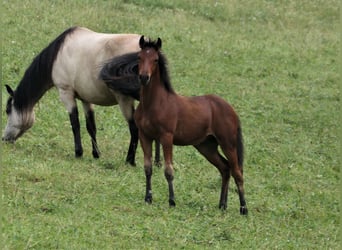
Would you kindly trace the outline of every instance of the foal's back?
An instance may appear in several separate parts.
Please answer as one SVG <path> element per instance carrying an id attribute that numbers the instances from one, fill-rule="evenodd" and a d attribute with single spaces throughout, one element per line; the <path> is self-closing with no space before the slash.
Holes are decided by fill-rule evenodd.
<path id="1" fill-rule="evenodd" d="M 223 99 L 215 95 L 210 95 L 187 97 L 176 95 L 178 102 L 173 102 L 177 104 L 177 123 L 174 135 L 174 143 L 177 145 L 195 145 L 205 140 L 207 136 L 214 135 L 215 137 L 226 138 L 228 133 L 231 133 L 237 130 L 238 116 L 230 105 Z"/>

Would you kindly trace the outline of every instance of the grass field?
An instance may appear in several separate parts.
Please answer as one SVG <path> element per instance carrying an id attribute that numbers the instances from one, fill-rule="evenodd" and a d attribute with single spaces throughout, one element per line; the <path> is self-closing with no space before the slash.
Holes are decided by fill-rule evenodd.
<path id="1" fill-rule="evenodd" d="M 240 216 L 238 198 L 232 180 L 227 211 L 223 212 L 218 209 L 220 174 L 191 147 L 176 147 L 174 152 L 176 207 L 170 210 L 167 200 L 167 186 L 162 169 L 155 168 L 153 178 L 154 202 L 151 206 L 144 203 L 144 191 L 145 181 L 141 148 L 137 153 L 137 168 L 124 165 L 129 139 L 128 129 L 118 107 L 95 107 L 98 130 L 98 143 L 102 154 L 99 160 L 92 159 L 90 139 L 86 132 L 84 117 L 81 117 L 84 156 L 80 159 L 74 159 L 72 132 L 68 116 L 55 89 L 48 92 L 35 107 L 36 121 L 33 127 L 14 144 L 1 143 L 2 159 L 2 249 L 339 249 L 338 232 L 340 228 L 339 182 L 340 168 L 338 144 L 340 95 L 338 65 L 339 37 L 339 1 L 302 0 L 276 1 L 261 0 L 195 1 L 168 0 L 162 1 L 151 0 L 93 1 L 88 0 L 60 1 L 35 0 L 27 1 L 14 0 L 1 2 L 2 18 L 1 28 L 2 46 L 2 130 L 6 123 L 5 107 L 7 96 L 4 83 L 16 87 L 34 57 L 51 41 L 66 28 L 75 25 L 85 26 L 99 32 L 122 33 L 136 33 L 162 38 L 164 52 L 168 58 L 173 85 L 177 92 L 184 95 L 218 94 L 232 104 L 239 114 L 242 122 L 245 147 L 245 187 L 249 216 Z"/>

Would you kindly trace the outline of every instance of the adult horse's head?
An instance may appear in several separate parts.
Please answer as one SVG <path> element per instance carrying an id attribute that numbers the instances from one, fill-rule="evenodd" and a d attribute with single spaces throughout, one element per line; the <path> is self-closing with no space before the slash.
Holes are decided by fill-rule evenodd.
<path id="1" fill-rule="evenodd" d="M 138 56 L 139 60 L 139 78 L 142 85 L 147 85 L 150 81 L 151 77 L 157 66 L 159 62 L 159 53 L 158 53 L 161 48 L 162 42 L 160 38 L 155 42 L 151 41 L 145 41 L 144 35 L 140 37 L 139 44 L 141 50 Z"/>
<path id="2" fill-rule="evenodd" d="M 6 87 L 9 97 L 7 101 L 6 112 L 8 120 L 2 139 L 4 141 L 13 142 L 26 132 L 30 128 L 31 128 L 35 120 L 35 115 L 32 107 L 27 108 L 27 107 L 23 108 L 15 102 L 15 96 L 16 92 L 12 90 L 10 86 L 6 85 Z"/>

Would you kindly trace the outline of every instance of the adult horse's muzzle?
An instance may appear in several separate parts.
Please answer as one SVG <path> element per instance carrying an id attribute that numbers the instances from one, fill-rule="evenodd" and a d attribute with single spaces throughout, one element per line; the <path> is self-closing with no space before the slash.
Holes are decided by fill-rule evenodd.
<path id="1" fill-rule="evenodd" d="M 3 142 L 10 143 L 14 143 L 16 140 L 16 138 L 4 137 L 3 135 L 2 140 Z"/>
<path id="2" fill-rule="evenodd" d="M 140 83 L 144 86 L 146 86 L 150 81 L 150 76 L 148 75 L 139 75 L 139 77 Z"/>

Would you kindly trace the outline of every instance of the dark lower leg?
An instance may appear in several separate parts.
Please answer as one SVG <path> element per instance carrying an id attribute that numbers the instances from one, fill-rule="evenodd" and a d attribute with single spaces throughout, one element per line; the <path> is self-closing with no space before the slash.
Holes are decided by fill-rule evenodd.
<path id="1" fill-rule="evenodd" d="M 79 119 L 78 115 L 78 111 L 77 107 L 74 107 L 69 115 L 70 121 L 71 124 L 74 137 L 75 152 L 75 156 L 77 157 L 81 157 L 83 154 L 83 150 L 81 142 L 80 127 Z"/>
<path id="2" fill-rule="evenodd" d="M 230 177 L 229 172 L 227 173 L 221 174 L 222 178 L 221 192 L 219 204 L 219 208 L 223 210 L 225 210 L 227 209 L 228 191 L 229 181 Z"/>
<path id="3" fill-rule="evenodd" d="M 165 177 L 168 183 L 169 193 L 169 205 L 172 206 L 172 207 L 176 205 L 175 201 L 173 185 L 173 178 L 174 178 L 173 174 L 171 174 L 166 171 L 165 172 Z"/>
<path id="4" fill-rule="evenodd" d="M 134 119 L 132 119 L 128 121 L 131 138 L 129 147 L 126 159 L 126 162 L 133 166 L 135 166 L 135 156 L 138 143 L 138 129 L 135 123 Z"/>
<path id="5" fill-rule="evenodd" d="M 92 153 L 94 158 L 99 158 L 100 154 L 100 152 L 97 146 L 96 135 L 96 127 L 94 113 L 92 110 L 89 110 L 86 115 L 86 124 L 87 130 L 91 138 L 92 142 Z"/>
<path id="6" fill-rule="evenodd" d="M 248 213 L 248 210 L 246 204 L 246 203 L 244 195 L 243 180 L 239 178 L 236 178 L 234 177 L 236 185 L 237 185 L 238 192 L 239 196 L 240 204 L 240 214 L 245 215 L 249 214 Z"/>
<path id="7" fill-rule="evenodd" d="M 156 140 L 155 143 L 155 160 L 154 162 L 156 166 L 161 167 L 162 165 L 160 159 L 160 142 Z"/>
<path id="8" fill-rule="evenodd" d="M 145 202 L 146 202 L 150 204 L 152 203 L 152 188 L 151 183 L 152 171 L 152 167 L 150 166 L 145 166 L 146 185 L 146 187 Z"/>

